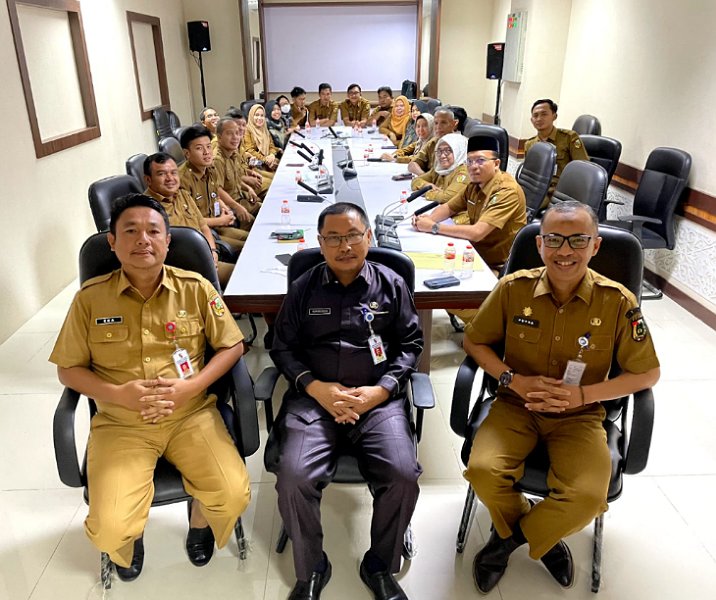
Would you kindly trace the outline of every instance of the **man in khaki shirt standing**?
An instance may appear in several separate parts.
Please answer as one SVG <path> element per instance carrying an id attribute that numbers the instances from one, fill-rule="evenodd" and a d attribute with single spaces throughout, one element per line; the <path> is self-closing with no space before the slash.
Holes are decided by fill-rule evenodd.
<path id="1" fill-rule="evenodd" d="M 49 360 L 57 365 L 61 383 L 96 401 L 98 412 L 92 419 L 87 454 L 89 513 L 84 524 L 87 535 L 100 550 L 109 554 L 121 579 L 131 581 L 141 573 L 144 555 L 143 532 L 154 494 L 153 473 L 159 456 L 163 456 L 181 472 L 185 488 L 193 499 L 186 549 L 192 563 L 201 567 L 211 559 L 215 539 L 220 548 L 227 543 L 237 519 L 249 504 L 250 492 L 247 470 L 215 406 L 216 396 L 207 395 L 206 388 L 232 367 L 243 353 L 242 334 L 213 286 L 198 274 L 164 265 L 170 241 L 168 217 L 159 203 L 146 195 L 132 194 L 114 201 L 107 240 L 122 266 L 118 270 L 86 281 L 74 299 Z M 207 342 L 216 352 L 205 365 L 204 356 Z"/>
<path id="2" fill-rule="evenodd" d="M 591 208 L 573 200 L 550 207 L 544 216 L 536 243 L 545 267 L 518 271 L 502 278 L 465 330 L 464 349 L 486 373 L 500 380 L 496 399 L 475 437 L 465 476 L 489 511 L 494 528 L 486 545 L 477 553 L 473 566 L 474 581 L 480 592 L 489 593 L 505 572 L 511 552 L 524 543 L 528 544 L 530 558 L 541 560 L 560 586 L 570 587 L 575 579 L 571 552 L 562 539 L 582 529 L 605 510 L 611 471 L 611 457 L 602 423 L 606 413 L 600 402 L 619 398 L 652 386 L 659 380 L 659 364 L 651 338 L 634 295 L 623 286 L 587 268 L 600 246 L 596 216 Z M 545 444 L 551 462 L 547 483 L 551 493 L 542 501 L 532 505 L 514 486 L 524 472 L 524 462 L 539 440 Z M 581 376 L 572 368 L 572 378 L 566 379 L 571 363 L 584 364 Z M 622 373 L 610 379 L 609 374 L 614 358 Z"/>
<path id="3" fill-rule="evenodd" d="M 335 125 L 337 120 L 338 108 L 338 103 L 332 100 L 332 88 L 330 84 L 322 82 L 319 86 L 319 99 L 311 103 L 308 107 L 309 114 L 308 118 L 311 125 L 327 127 Z"/>
<path id="4" fill-rule="evenodd" d="M 540 99 L 534 102 L 531 112 L 531 121 L 538 134 L 525 142 L 525 155 L 531 147 L 539 141 L 547 141 L 556 147 L 556 171 L 553 176 L 546 196 L 543 203 L 542 207 L 547 206 L 555 189 L 560 176 L 566 165 L 573 160 L 582 160 L 589 161 L 589 157 L 578 134 L 572 130 L 555 128 L 554 123 L 557 117 L 557 104 L 549 99 Z"/>

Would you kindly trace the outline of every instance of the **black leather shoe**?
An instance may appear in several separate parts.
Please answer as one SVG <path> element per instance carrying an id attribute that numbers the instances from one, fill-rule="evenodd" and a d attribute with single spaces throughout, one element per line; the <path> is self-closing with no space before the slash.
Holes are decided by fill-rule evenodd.
<path id="1" fill-rule="evenodd" d="M 324 587 L 326 586 L 330 579 L 332 574 L 332 567 L 330 561 L 327 561 L 326 569 L 323 573 L 313 572 L 309 581 L 297 581 L 289 597 L 289 600 L 318 600 Z"/>
<path id="2" fill-rule="evenodd" d="M 141 573 L 143 567 L 144 555 L 143 536 L 135 540 L 132 560 L 129 567 L 122 567 L 115 564 L 116 571 L 119 579 L 125 582 L 130 582 L 136 579 Z"/>
<path id="3" fill-rule="evenodd" d="M 186 548 L 189 559 L 193 565 L 200 567 L 206 565 L 213 556 L 215 540 L 211 527 L 208 526 L 204 528 L 190 528 L 186 540 Z"/>
<path id="4" fill-rule="evenodd" d="M 373 593 L 375 600 L 408 600 L 407 596 L 392 574 L 388 571 L 381 571 L 370 574 L 365 566 L 364 560 L 360 566 L 359 572 L 361 580 L 368 586 Z"/>
<path id="5" fill-rule="evenodd" d="M 473 564 L 473 575 L 476 587 L 481 593 L 486 594 L 490 592 L 497 584 L 504 574 L 511 554 L 520 545 L 511 538 L 503 539 L 493 529 L 487 543 L 476 555 Z"/>
<path id="6" fill-rule="evenodd" d="M 574 582 L 574 565 L 571 552 L 565 542 L 560 540 L 557 544 L 541 557 L 542 562 L 553 577 L 563 588 L 571 588 Z"/>

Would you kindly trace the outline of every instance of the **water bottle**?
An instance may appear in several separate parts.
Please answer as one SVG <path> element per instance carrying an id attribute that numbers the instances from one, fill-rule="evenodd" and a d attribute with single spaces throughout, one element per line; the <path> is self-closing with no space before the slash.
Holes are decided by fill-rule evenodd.
<path id="1" fill-rule="evenodd" d="M 299 181 L 302 181 L 302 177 L 300 169 L 295 172 L 295 182 L 298 184 Z"/>
<path id="2" fill-rule="evenodd" d="M 290 225 L 291 220 L 290 211 L 290 206 L 288 200 L 283 200 L 281 206 L 281 220 L 280 218 L 281 225 Z"/>
<path id="3" fill-rule="evenodd" d="M 456 255 L 456 250 L 453 242 L 449 242 L 446 246 L 444 252 L 444 257 L 443 268 L 444 272 L 448 274 L 452 274 L 455 269 Z"/>
<path id="4" fill-rule="evenodd" d="M 471 245 L 467 245 L 463 251 L 462 260 L 462 278 L 467 279 L 472 277 L 475 257 L 475 252 Z"/>
<path id="5" fill-rule="evenodd" d="M 297 251 L 301 251 L 306 249 L 307 247 L 306 243 L 304 238 L 301 238 L 298 243 L 297 246 Z"/>
<path id="6" fill-rule="evenodd" d="M 401 217 L 405 218 L 408 212 L 407 201 L 407 194 L 406 190 L 402 190 L 400 198 L 400 203 L 398 212 Z"/>
<path id="7" fill-rule="evenodd" d="M 310 120 L 307 118 L 304 129 L 307 137 L 310 138 L 311 138 L 311 127 Z"/>

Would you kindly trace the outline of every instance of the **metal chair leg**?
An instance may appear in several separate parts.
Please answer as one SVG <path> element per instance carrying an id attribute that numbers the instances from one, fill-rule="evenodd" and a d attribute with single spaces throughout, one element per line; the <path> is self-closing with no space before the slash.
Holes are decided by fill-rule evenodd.
<path id="1" fill-rule="evenodd" d="M 591 591 L 596 594 L 599 590 L 601 582 L 601 563 L 602 553 L 603 531 L 603 523 L 604 515 L 602 514 L 595 519 L 594 524 L 593 553 Z"/>
<path id="2" fill-rule="evenodd" d="M 642 292 L 642 300 L 650 300 L 661 299 L 663 296 L 663 292 L 645 279 L 643 281 L 643 288 L 649 292 L 648 294 Z"/>
<path id="3" fill-rule="evenodd" d="M 282 522 L 281 528 L 278 539 L 276 545 L 276 552 L 281 553 L 284 551 L 289 538 L 284 525 Z"/>
<path id="4" fill-rule="evenodd" d="M 402 557 L 406 560 L 412 560 L 417 554 L 417 550 L 418 550 L 412 530 L 411 524 L 409 524 L 404 534 L 403 546 L 402 551 Z"/>
<path id="5" fill-rule="evenodd" d="M 102 552 L 100 556 L 100 573 L 102 586 L 104 590 L 111 589 L 112 585 L 112 571 L 113 564 L 111 561 L 108 553 Z"/>
<path id="6" fill-rule="evenodd" d="M 246 560 L 248 553 L 248 542 L 245 537 L 244 531 L 241 518 L 239 517 L 236 522 L 234 529 L 235 538 L 238 546 L 240 560 Z"/>
<path id="7" fill-rule="evenodd" d="M 469 534 L 473 519 L 476 507 L 476 497 L 473 488 L 469 485 L 466 497 L 456 542 L 456 550 L 458 553 L 462 553 L 465 547 L 467 538 Z"/>

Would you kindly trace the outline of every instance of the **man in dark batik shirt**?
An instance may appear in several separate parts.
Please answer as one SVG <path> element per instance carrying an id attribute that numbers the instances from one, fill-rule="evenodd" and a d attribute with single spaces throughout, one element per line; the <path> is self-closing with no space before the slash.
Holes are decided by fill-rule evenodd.
<path id="1" fill-rule="evenodd" d="M 339 440 L 346 439 L 355 447 L 362 471 L 375 493 L 370 547 L 360 566 L 360 577 L 378 598 L 407 598 L 392 574 L 399 570 L 403 538 L 416 504 L 419 491 L 417 480 L 422 471 L 417 462 L 406 409 L 405 384 L 417 365 L 424 344 L 412 295 L 403 279 L 389 268 L 365 260 L 373 237 L 366 214 L 354 204 L 338 203 L 323 210 L 318 221 L 319 243 L 326 262 L 301 275 L 290 287 L 276 321 L 272 359 L 290 383 L 278 420 L 281 444 L 277 485 L 279 509 L 292 545 L 297 582 L 289 599 L 318 599 L 331 574 L 331 566 L 322 548 L 323 536 L 320 519 L 321 493 L 334 471 Z"/>

